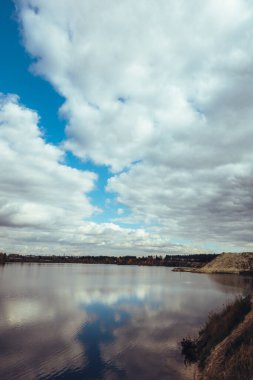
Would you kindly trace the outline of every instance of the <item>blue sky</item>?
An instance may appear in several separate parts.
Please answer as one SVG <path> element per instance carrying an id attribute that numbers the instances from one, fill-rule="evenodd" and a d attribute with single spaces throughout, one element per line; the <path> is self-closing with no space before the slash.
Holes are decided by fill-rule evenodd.
<path id="1" fill-rule="evenodd" d="M 253 161 L 251 142 L 253 137 L 252 118 L 252 67 L 253 53 L 249 36 L 252 32 L 252 5 L 245 0 L 227 0 L 221 5 L 211 0 L 202 3 L 192 0 L 180 2 L 158 0 L 142 1 L 127 0 L 122 5 L 109 0 L 106 5 L 97 0 L 76 0 L 74 8 L 71 0 L 48 2 L 40 0 L 7 0 L 0 3 L 0 44 L 1 48 L 0 99 L 0 250 L 11 252 L 94 254 L 155 254 L 252 250 L 252 183 Z"/>
<path id="2" fill-rule="evenodd" d="M 41 125 L 45 127 L 46 138 L 53 143 L 58 143 L 64 138 L 64 121 L 58 117 L 58 110 L 64 99 L 55 91 L 49 83 L 38 76 L 33 75 L 30 71 L 29 68 L 33 60 L 26 52 L 22 43 L 22 36 L 19 30 L 19 26 L 13 1 L 7 0 L 0 3 L 0 12 L 1 22 L 0 26 L 1 60 L 1 69 L 0 76 L 1 92 L 18 94 L 22 103 L 32 109 L 38 110 L 41 120 Z"/>
<path id="3" fill-rule="evenodd" d="M 26 51 L 22 39 L 22 35 L 18 22 L 14 1 L 8 0 L 0 4 L 1 27 L 0 34 L 0 42 L 2 49 L 2 53 L 0 79 L 1 92 L 7 94 L 17 94 L 22 104 L 29 108 L 37 111 L 39 115 L 40 119 L 39 123 L 44 133 L 45 140 L 50 143 L 59 144 L 64 140 L 66 121 L 59 114 L 59 108 L 64 103 L 64 98 L 60 96 L 48 82 L 39 76 L 33 74 L 31 67 L 34 60 Z M 74 156 L 71 152 L 67 152 L 65 158 L 68 165 L 82 170 L 96 171 L 98 178 L 95 189 L 90 194 L 93 203 L 106 212 L 96 214 L 88 219 L 100 222 L 106 222 L 116 217 L 117 203 L 114 199 L 114 195 L 105 192 L 106 181 L 109 176 L 108 169 L 106 166 L 93 165 L 91 161 L 83 161 Z M 105 201 L 111 200 L 110 207 L 106 207 Z M 121 209 L 127 210 L 122 204 Z"/>

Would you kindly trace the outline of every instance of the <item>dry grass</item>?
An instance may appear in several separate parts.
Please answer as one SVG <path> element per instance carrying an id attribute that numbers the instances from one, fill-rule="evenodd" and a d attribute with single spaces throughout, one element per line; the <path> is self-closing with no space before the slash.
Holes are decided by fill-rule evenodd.
<path id="1" fill-rule="evenodd" d="M 207 358 L 210 354 L 211 350 L 224 339 L 228 336 L 233 329 L 243 320 L 245 316 L 251 309 L 251 303 L 250 296 L 245 297 L 238 297 L 232 304 L 228 304 L 224 309 L 216 313 L 210 314 L 207 322 L 203 329 L 199 333 L 199 337 L 197 343 L 196 351 L 199 364 L 200 367 L 203 367 Z"/>
<path id="2" fill-rule="evenodd" d="M 249 328 L 244 331 L 242 335 L 238 337 L 228 349 L 226 353 L 226 358 L 223 367 L 223 371 L 217 376 L 217 380 L 247 380 L 252 379 L 253 373 L 253 323 Z"/>
<path id="3" fill-rule="evenodd" d="M 251 298 L 249 296 L 237 298 L 233 303 L 228 305 L 223 309 L 216 313 L 212 313 L 209 317 L 207 322 L 204 327 L 199 333 L 199 337 L 195 339 L 185 339 L 181 342 L 182 348 L 182 354 L 184 354 L 186 363 L 190 363 L 197 362 L 201 370 L 204 370 L 208 358 L 213 349 L 228 336 L 240 324 L 251 309 Z M 248 380 L 252 379 L 253 373 L 253 323 L 245 329 L 241 335 L 237 336 L 230 346 L 226 348 L 224 361 L 214 370 L 215 374 L 210 380 Z"/>

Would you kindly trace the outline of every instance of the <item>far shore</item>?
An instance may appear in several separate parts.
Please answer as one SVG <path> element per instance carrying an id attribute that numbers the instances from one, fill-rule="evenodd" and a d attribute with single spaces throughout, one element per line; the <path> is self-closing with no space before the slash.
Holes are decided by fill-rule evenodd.
<path id="1" fill-rule="evenodd" d="M 127 265 L 150 266 L 182 267 L 195 268 L 199 268 L 208 263 L 218 256 L 215 254 L 199 254 L 179 255 L 153 256 L 154 255 L 140 257 L 134 256 L 76 256 L 42 255 L 31 255 L 9 254 L 0 253 L 0 263 L 4 264 L 13 263 L 69 263 L 92 264 L 104 264 Z"/>
<path id="2" fill-rule="evenodd" d="M 175 272 L 180 272 L 203 273 L 210 274 L 214 273 L 219 274 L 228 274 L 253 275 L 253 252 L 246 252 L 242 253 L 226 253 L 218 254 L 199 254 L 177 255 L 156 256 L 152 255 L 139 257 L 135 256 L 77 256 L 43 255 L 30 255 L 10 254 L 0 253 L 0 265 L 15 263 L 30 263 L 45 264 L 56 263 L 61 264 L 65 263 L 78 264 L 103 264 L 124 265 L 147 266 L 157 266 L 170 267 Z"/>

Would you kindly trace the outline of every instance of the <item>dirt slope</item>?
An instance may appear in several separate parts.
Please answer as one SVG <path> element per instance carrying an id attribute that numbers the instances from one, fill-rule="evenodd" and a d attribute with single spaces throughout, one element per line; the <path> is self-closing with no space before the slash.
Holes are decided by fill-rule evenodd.
<path id="1" fill-rule="evenodd" d="M 228 357 L 228 353 L 232 345 L 246 333 L 253 330 L 253 295 L 252 297 L 252 307 L 251 311 L 247 314 L 244 320 L 233 330 L 231 334 L 227 337 L 219 344 L 215 348 L 211 353 L 205 366 L 204 370 L 201 372 L 197 372 L 195 379 L 198 380 L 216 380 L 218 379 L 231 380 L 231 372 L 229 376 L 227 367 L 231 366 L 231 362 L 235 360 L 232 355 L 229 364 Z M 241 380 L 253 380 L 252 373 L 244 374 L 244 368 L 242 368 L 242 375 L 238 377 L 232 377 Z M 252 347 L 251 350 L 252 353 Z"/>
<path id="2" fill-rule="evenodd" d="M 246 273 L 250 272 L 253 273 L 253 252 L 248 252 L 244 253 L 224 253 L 220 255 L 212 261 L 201 268 L 196 269 L 195 271 L 201 273 Z"/>

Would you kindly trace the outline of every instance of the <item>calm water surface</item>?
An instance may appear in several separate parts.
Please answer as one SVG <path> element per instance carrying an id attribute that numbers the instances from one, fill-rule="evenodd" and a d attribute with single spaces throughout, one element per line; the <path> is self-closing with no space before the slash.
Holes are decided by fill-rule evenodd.
<path id="1" fill-rule="evenodd" d="M 0 380 L 11 380 L 53 379 L 62 380 L 101 379 L 153 380 L 166 379 L 174 380 L 193 379 L 192 369 L 185 368 L 180 353 L 179 341 L 184 337 L 196 333 L 205 320 L 209 312 L 237 296 L 253 289 L 253 278 L 233 275 L 211 275 L 171 272 L 171 268 L 100 265 L 42 264 L 10 264 L 0 267 Z"/>

